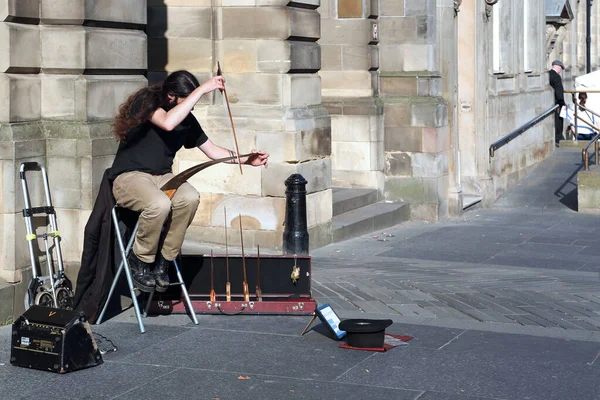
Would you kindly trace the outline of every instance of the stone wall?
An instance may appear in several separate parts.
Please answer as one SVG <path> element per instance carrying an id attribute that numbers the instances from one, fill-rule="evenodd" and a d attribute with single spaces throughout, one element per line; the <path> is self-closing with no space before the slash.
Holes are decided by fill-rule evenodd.
<path id="1" fill-rule="evenodd" d="M 44 164 L 48 172 L 53 203 L 57 210 L 58 224 L 62 238 L 63 257 L 67 263 L 80 261 L 84 226 L 89 215 L 104 169 L 110 165 L 117 145 L 110 133 L 110 122 L 118 107 L 130 93 L 147 84 L 143 74 L 146 68 L 146 36 L 143 30 L 146 23 L 146 1 L 85 0 L 0 0 L 0 40 L 4 51 L 0 73 L 1 106 L 0 125 L 0 149 L 2 177 L 2 222 L 0 230 L 0 278 L 13 282 L 21 280 L 21 272 L 30 266 L 23 218 L 20 212 L 24 205 L 18 170 L 22 161 L 36 161 Z M 28 174 L 32 205 L 43 205 L 44 200 L 41 174 Z M 38 227 L 46 221 L 35 220 Z"/>
<path id="2" fill-rule="evenodd" d="M 385 0 L 380 2 L 380 37 L 379 41 L 380 95 L 384 105 L 384 147 L 386 160 L 385 171 L 385 199 L 390 200 L 399 200 L 411 203 L 411 214 L 414 219 L 436 220 L 448 216 L 449 165 L 450 144 L 449 112 L 444 80 L 453 78 L 443 76 L 440 62 L 446 60 L 441 51 L 443 45 L 438 38 L 438 30 L 442 25 L 436 1 L 423 1 L 411 0 L 399 1 Z"/>
<path id="3" fill-rule="evenodd" d="M 552 105 L 552 95 L 547 84 L 547 65 L 553 55 L 562 55 L 567 65 L 565 86 L 585 69 L 585 2 L 571 1 L 576 17 L 559 36 L 545 30 L 544 1 L 503 0 L 489 8 L 484 1 L 400 0 L 161 0 L 0 0 L 0 39 L 4 53 L 0 61 L 0 88 L 4 104 L 0 108 L 0 150 L 3 193 L 0 235 L 0 278 L 16 282 L 29 264 L 20 209 L 24 206 L 17 170 L 23 160 L 43 162 L 48 168 L 66 261 L 78 261 L 81 253 L 82 235 L 103 171 L 111 162 L 117 145 L 110 133 L 110 122 L 125 97 L 147 83 L 157 81 L 176 69 L 189 69 L 202 81 L 214 74 L 218 60 L 223 68 L 241 151 L 261 148 L 272 154 L 269 169 L 244 168 L 243 177 L 234 165 L 215 166 L 191 180 L 202 194 L 200 209 L 189 232 L 189 240 L 223 243 L 224 223 L 233 227 L 241 214 L 248 246 L 281 247 L 285 201 L 284 181 L 291 173 L 302 173 L 309 182 L 308 211 L 312 247 L 331 241 L 331 185 L 374 187 L 387 199 L 411 202 L 414 218 L 432 220 L 461 213 L 461 195 L 476 194 L 488 204 L 552 151 L 552 122 L 550 118 L 489 158 L 488 145 Z M 204 97 L 194 111 L 212 140 L 226 147 L 233 148 L 228 118 L 219 92 Z M 181 151 L 174 168 L 178 171 L 204 159 L 201 151 Z M 41 181 L 32 176 L 30 184 L 34 204 L 43 199 Z M 592 70 L 598 67 L 598 52 L 594 43 Z M 234 244 L 239 236 L 232 230 L 230 242 Z M 552 36 L 557 49 L 546 46 Z M 600 9 L 594 2 L 594 22 Z M 224 207 L 230 219 L 224 222 Z"/>
<path id="4" fill-rule="evenodd" d="M 502 148 L 496 151 L 492 159 L 489 155 L 489 145 L 548 109 L 554 104 L 553 95 L 548 83 L 548 57 L 556 56 L 556 52 L 548 52 L 548 34 L 546 27 L 544 0 L 531 0 L 525 7 L 521 1 L 504 0 L 486 9 L 485 3 L 473 0 L 462 0 L 459 16 L 459 102 L 460 152 L 461 184 L 463 192 L 483 197 L 484 204 L 489 206 L 508 188 L 524 177 L 533 166 L 550 155 L 554 148 L 554 118 L 551 116 Z M 568 88 L 572 68 L 564 74 L 565 87 Z M 556 44 L 564 57 L 562 39 Z M 475 37 L 475 41 L 463 39 Z"/>
<path id="5" fill-rule="evenodd" d="M 376 187 L 382 191 L 386 199 L 411 202 L 412 218 L 432 220 L 462 213 L 464 196 L 482 198 L 488 206 L 502 193 L 526 174 L 529 168 L 552 153 L 553 118 L 549 118 L 498 152 L 493 160 L 488 156 L 490 144 L 551 107 L 553 102 L 546 71 L 552 58 L 564 58 L 568 68 L 564 75 L 565 88 L 581 69 L 578 65 L 569 66 L 568 59 L 582 60 L 581 31 L 575 46 L 575 26 L 584 26 L 585 15 L 580 12 L 574 21 L 547 33 L 545 2 L 541 0 L 528 1 L 504 0 L 492 6 L 483 1 L 380 1 L 328 0 L 321 3 L 322 51 L 323 102 L 332 116 L 332 153 L 333 181 L 334 185 Z M 366 85 L 367 54 L 371 54 L 370 72 L 377 71 L 378 78 Z M 381 137 L 383 141 L 383 170 L 374 154 L 382 154 L 378 141 Z M 369 35 L 374 23 L 378 28 L 377 41 Z M 572 5 L 574 10 L 583 7 L 580 2 Z M 594 4 L 594 19 L 600 8 Z"/>
<path id="6" fill-rule="evenodd" d="M 382 193 L 384 184 L 383 117 L 383 108 L 378 96 L 379 42 L 379 2 L 374 0 L 365 1 L 349 0 L 322 0 L 319 9 L 322 34 L 319 43 L 322 55 L 321 69 L 323 104 L 331 115 L 332 125 L 332 168 L 333 184 L 337 186 L 377 188 Z"/>
<path id="7" fill-rule="evenodd" d="M 321 49 L 316 42 L 320 36 L 318 0 L 285 1 L 260 1 L 232 0 L 215 2 L 208 0 L 150 0 L 148 25 L 149 47 L 149 79 L 156 80 L 177 69 L 188 69 L 202 81 L 215 73 L 219 61 L 226 80 L 226 87 L 241 153 L 258 148 L 271 153 L 269 169 L 244 166 L 242 176 L 237 165 L 218 165 L 201 172 L 189 181 L 202 193 L 200 207 L 187 236 L 187 240 L 214 243 L 225 243 L 225 223 L 229 228 L 229 243 L 234 245 L 240 242 L 238 218 L 242 217 L 245 244 L 248 249 L 258 245 L 273 249 L 281 249 L 285 206 L 285 178 L 294 173 L 301 173 L 308 181 L 308 220 L 311 248 L 331 242 L 331 122 L 328 113 L 321 105 L 321 80 L 317 73 L 321 64 Z M 194 112 L 211 140 L 226 148 L 234 149 L 229 119 L 220 93 L 214 93 L 202 99 Z M 181 150 L 176 159 L 175 173 L 206 159 L 201 150 Z M 227 208 L 227 222 L 223 217 Z"/>

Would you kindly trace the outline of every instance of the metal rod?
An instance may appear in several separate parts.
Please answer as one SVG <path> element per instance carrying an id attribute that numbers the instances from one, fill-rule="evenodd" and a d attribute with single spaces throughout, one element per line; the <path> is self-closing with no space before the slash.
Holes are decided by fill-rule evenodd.
<path id="1" fill-rule="evenodd" d="M 587 125 L 592 128 L 597 132 L 600 132 L 600 128 L 597 127 L 592 124 L 581 117 L 577 115 L 577 119 L 582 121 L 586 123 L 584 124 Z"/>
<path id="2" fill-rule="evenodd" d="M 540 115 L 529 121 L 520 127 L 498 140 L 491 144 L 489 149 L 490 159 L 494 157 L 495 150 L 500 148 L 507 144 L 514 139 L 552 114 L 559 106 L 558 103 Z"/>
<path id="3" fill-rule="evenodd" d="M 122 259 L 120 263 L 114 278 L 106 301 L 100 315 L 96 321 L 97 324 L 100 324 L 102 321 L 109 302 L 115 289 L 118 282 L 118 279 L 123 269 L 124 265 L 124 261 L 123 261 L 126 257 L 127 253 L 132 246 L 136 235 L 131 235 L 126 248 L 125 247 L 124 253 L 122 250 L 121 253 Z M 137 232 L 139 221 L 134 228 L 133 232 Z M 113 214 L 113 221 L 117 221 L 116 223 L 118 224 L 118 219 Z M 113 213 L 117 213 L 114 211 L 113 209 Z M 116 234 L 119 235 L 119 233 Z"/>
<path id="4" fill-rule="evenodd" d="M 597 145 L 598 140 L 600 137 L 600 130 L 592 125 L 589 125 L 597 131 L 596 135 L 594 136 L 586 146 L 586 147 L 582 149 L 582 160 L 584 164 L 585 169 L 588 170 L 589 168 L 589 162 L 588 153 L 589 147 L 593 144 Z M 596 165 L 598 165 L 598 152 L 597 147 L 595 149 Z"/>
<path id="5" fill-rule="evenodd" d="M 260 284 L 260 274 L 261 276 L 260 267 L 260 248 L 258 244 L 257 247 L 257 282 L 255 290 L 257 299 L 258 301 L 262 301 L 262 290 Z"/>
<path id="6" fill-rule="evenodd" d="M 229 271 L 228 250 L 227 225 L 228 224 L 227 220 L 226 207 L 224 207 L 225 221 L 225 235 L 226 257 L 226 301 L 231 301 L 231 286 L 229 278 Z"/>
<path id="7" fill-rule="evenodd" d="M 591 89 L 589 90 L 564 90 L 564 93 L 579 93 L 583 92 L 588 93 L 600 93 L 600 90 Z"/>
<path id="8" fill-rule="evenodd" d="M 119 227 L 119 220 L 116 212 L 116 208 L 113 208 L 112 213 L 112 219 L 115 226 L 115 230 L 121 254 L 122 260 L 114 279 L 108 296 L 104 306 L 100 315 L 96 322 L 98 325 L 102 321 L 109 302 L 118 281 L 118 279 L 123 268 L 124 268 L 133 304 L 133 306 L 141 333 L 145 333 L 145 329 L 135 291 L 129 265 L 127 261 L 127 252 L 130 248 L 130 244 L 132 243 L 138 228 L 139 220 L 136 224 L 128 244 L 127 251 L 124 246 Z"/>
<path id="9" fill-rule="evenodd" d="M 178 280 L 180 284 L 181 289 L 184 299 L 189 311 L 194 324 L 197 325 L 199 324 L 196 314 L 191 301 L 183 278 L 178 265 L 177 258 L 173 262 Z"/>
<path id="10" fill-rule="evenodd" d="M 600 114 L 595 112 L 596 111 L 591 110 L 584 106 L 580 104 L 579 103 L 579 107 L 583 110 L 589 112 L 595 116 L 600 117 Z"/>
<path id="11" fill-rule="evenodd" d="M 144 308 L 143 315 L 144 318 L 147 318 L 149 311 L 151 307 L 152 301 L 154 296 L 155 290 L 151 290 L 153 291 L 149 294 L 149 297 L 147 293 L 144 293 L 144 296 L 146 304 Z"/>
<path id="12" fill-rule="evenodd" d="M 597 132 L 587 145 L 582 150 L 582 162 L 583 160 L 585 170 L 589 170 L 589 161 L 588 152 L 589 148 L 593 143 L 595 146 L 595 161 L 598 166 L 598 140 L 600 137 L 600 129 L 597 127 L 586 121 L 582 117 L 577 116 L 577 118 L 581 120 Z"/>
<path id="13" fill-rule="evenodd" d="M 58 308 L 54 276 L 53 263 L 50 253 L 48 245 L 47 234 L 43 234 L 43 238 L 45 246 L 47 268 L 49 276 L 50 284 L 51 291 L 54 305 L 55 308 Z"/>
<path id="14" fill-rule="evenodd" d="M 26 228 L 26 236 L 30 258 L 32 263 L 32 273 L 33 279 L 37 279 L 41 272 L 41 267 L 38 273 L 38 265 L 39 261 L 36 256 L 33 244 L 33 240 L 35 240 L 36 236 L 33 228 L 32 219 L 31 215 L 24 215 L 24 217 Z M 24 195 L 24 203 L 25 209 L 30 209 L 31 205 L 28 188 L 25 175 L 25 164 L 21 164 L 20 171 L 21 178 L 22 188 Z M 34 299 L 30 299 L 33 305 Z"/>
<path id="15" fill-rule="evenodd" d="M 63 257 L 60 244 L 60 237 L 57 224 L 56 217 L 56 210 L 55 213 L 49 215 L 51 230 L 54 234 L 53 239 L 53 243 L 57 253 L 57 259 L 58 269 L 60 273 L 64 273 Z M 46 169 L 43 165 L 40 165 L 43 178 L 45 192 L 46 202 L 48 207 L 52 207 L 51 195 L 50 191 L 49 182 L 47 174 Z"/>
<path id="16" fill-rule="evenodd" d="M 249 301 L 249 292 L 247 280 L 246 267 L 244 249 L 243 234 L 242 221 L 241 214 L 239 214 L 240 237 L 241 243 L 242 257 L 243 279 L 243 289 L 244 301 Z"/>
<path id="17" fill-rule="evenodd" d="M 575 131 L 574 134 L 576 140 L 578 136 L 578 102 L 575 93 L 574 95 L 573 93 L 572 98 L 574 105 L 574 116 L 575 114 L 574 127 Z"/>
<path id="18" fill-rule="evenodd" d="M 216 302 L 216 294 L 214 288 L 214 268 L 213 255 L 213 251 L 211 248 L 211 264 L 210 269 L 211 277 L 211 282 L 210 301 L 214 302 L 215 300 Z"/>

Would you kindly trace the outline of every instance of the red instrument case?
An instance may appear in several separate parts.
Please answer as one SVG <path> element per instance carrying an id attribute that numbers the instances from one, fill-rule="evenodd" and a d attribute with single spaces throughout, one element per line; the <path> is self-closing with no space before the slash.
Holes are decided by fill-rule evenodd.
<path id="1" fill-rule="evenodd" d="M 261 255 L 259 260 L 256 255 L 245 256 L 246 274 L 251 301 L 244 301 L 243 288 L 243 265 L 241 255 L 233 256 L 213 255 L 211 268 L 211 255 L 182 255 L 179 266 L 195 312 L 201 314 L 223 314 L 227 315 L 246 314 L 280 314 L 313 315 L 316 308 L 316 303 L 311 294 L 311 256 Z M 156 294 L 150 310 L 159 313 L 186 313 L 186 307 L 181 296 L 181 289 L 177 285 L 161 295 Z M 231 290 L 231 301 L 226 300 L 227 264 L 229 265 L 229 279 Z M 258 281 L 259 264 L 260 260 L 260 286 L 262 293 L 262 302 L 256 298 L 256 288 Z M 291 278 L 295 266 L 299 268 L 299 277 L 295 280 Z M 216 292 L 216 301 L 210 301 L 211 287 Z"/>

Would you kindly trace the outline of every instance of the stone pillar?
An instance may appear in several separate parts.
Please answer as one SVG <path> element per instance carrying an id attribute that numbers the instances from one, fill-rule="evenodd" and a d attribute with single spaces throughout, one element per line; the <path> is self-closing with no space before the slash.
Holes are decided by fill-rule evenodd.
<path id="1" fill-rule="evenodd" d="M 585 73 L 586 69 L 586 0 L 578 1 L 576 5 L 577 10 L 575 12 L 576 17 L 577 35 L 577 63 L 579 70 Z M 549 62 L 553 62 L 550 59 Z"/>
<path id="2" fill-rule="evenodd" d="M 41 84 L 39 75 L 41 54 L 40 37 L 38 22 L 40 18 L 39 1 L 29 2 L 16 2 L 5 0 L 0 3 L 1 18 L 0 27 L 0 39 L 4 53 L 1 58 L 0 77 L 0 97 L 2 101 L 0 108 L 0 149 L 2 180 L 2 209 L 0 229 L 1 234 L 0 277 L 9 282 L 15 282 L 21 279 L 20 269 L 29 264 L 23 217 L 18 212 L 23 206 L 18 170 L 21 160 L 43 161 L 45 153 L 45 142 L 41 121 Z M 27 52 L 16 47 L 19 42 L 27 45 Z M 34 197 L 34 188 L 32 188 L 32 199 L 39 199 L 39 196 Z"/>
<path id="3" fill-rule="evenodd" d="M 492 51 L 491 34 L 491 22 L 482 17 L 485 13 L 485 3 L 477 0 L 463 0 L 458 15 L 458 59 L 460 63 L 458 70 L 459 107 L 458 112 L 460 170 L 461 186 L 465 194 L 482 197 L 485 204 L 492 204 L 495 199 L 492 180 L 490 175 L 488 149 L 490 143 L 488 121 L 488 109 L 487 105 L 489 72 L 492 68 L 488 55 Z M 539 51 L 543 48 L 540 41 L 536 47 Z"/>
<path id="4" fill-rule="evenodd" d="M 380 36 L 379 40 L 380 94 L 384 104 L 384 136 L 386 163 L 385 198 L 391 200 L 402 200 L 411 203 L 411 216 L 416 219 L 435 220 L 448 216 L 448 208 L 450 131 L 448 124 L 448 106 L 442 95 L 443 86 L 442 79 L 453 79 L 440 74 L 436 25 L 437 21 L 436 1 L 408 0 L 403 1 L 383 0 L 379 2 Z"/>
<path id="5" fill-rule="evenodd" d="M 83 0 L 21 1 L 1 0 L 2 20 L 0 24 L 0 39 L 6 52 L 0 76 L 4 102 L 0 142 L 2 146 L 3 202 L 2 247 L 0 277 L 12 282 L 21 280 L 21 270 L 30 266 L 25 238 L 25 229 L 22 215 L 23 199 L 18 173 L 19 164 L 24 161 L 37 161 L 46 165 L 61 235 L 64 260 L 68 265 L 80 261 L 84 227 L 91 209 L 105 168 L 111 164 L 117 145 L 110 132 L 110 125 L 118 106 L 132 92 L 144 86 L 146 81 L 142 74 L 146 68 L 146 37 L 143 31 L 146 21 L 146 1 L 98 0 L 90 3 Z M 42 177 L 32 175 L 29 181 L 33 205 L 43 205 Z"/>
<path id="6" fill-rule="evenodd" d="M 237 165 L 223 164 L 206 169 L 189 181 L 201 192 L 200 208 L 186 238 L 191 241 L 225 243 L 224 224 L 232 228 L 238 228 L 238 217 L 243 217 L 244 243 L 249 250 L 257 244 L 264 248 L 281 249 L 285 207 L 285 178 L 297 172 L 307 179 L 307 201 L 308 225 L 312 248 L 331 242 L 331 168 L 330 117 L 321 105 L 321 83 L 317 72 L 320 67 L 320 48 L 316 42 L 320 35 L 318 0 L 284 1 L 256 1 L 236 0 L 213 2 L 209 0 L 176 0 L 164 1 L 151 0 L 149 4 L 149 55 L 151 75 L 185 68 L 196 74 L 201 81 L 214 74 L 218 60 L 222 68 L 241 153 L 254 149 L 262 149 L 272 154 L 268 169 L 244 166 L 242 176 Z M 195 114 L 211 140 L 222 147 L 234 148 L 231 130 L 221 94 L 217 92 L 205 97 L 195 110 Z M 203 153 L 193 149 L 181 151 L 176 159 L 175 172 L 205 160 Z M 230 245 L 240 244 L 240 237 L 238 229 L 228 229 Z M 225 207 L 228 220 L 224 220 Z"/>
<path id="7" fill-rule="evenodd" d="M 332 116 L 332 156 L 333 182 L 335 186 L 350 187 L 368 187 L 383 190 L 384 179 L 382 114 L 383 108 L 378 97 L 378 58 L 379 16 L 378 1 L 374 0 L 323 0 L 320 7 L 322 35 L 319 41 L 322 51 L 322 67 L 320 72 L 323 82 L 323 104 Z"/>
<path id="8" fill-rule="evenodd" d="M 459 129 L 458 112 L 458 76 L 459 70 L 458 47 L 458 14 L 460 9 L 455 2 L 441 2 L 437 7 L 436 19 L 437 23 L 437 47 L 440 73 L 443 77 L 442 82 L 442 96 L 447 103 L 448 117 L 448 126 L 450 138 L 450 150 L 448 154 L 448 213 L 453 216 L 461 215 L 463 211 L 463 193 L 461 183 L 460 142 L 458 133 Z"/>

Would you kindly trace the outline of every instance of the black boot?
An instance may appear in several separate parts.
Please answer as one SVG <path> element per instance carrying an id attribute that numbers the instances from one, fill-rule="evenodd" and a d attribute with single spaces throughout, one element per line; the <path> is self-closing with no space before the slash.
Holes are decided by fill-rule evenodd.
<path id="1" fill-rule="evenodd" d="M 154 279 L 151 274 L 152 269 L 152 265 L 141 261 L 132 251 L 128 257 L 127 260 L 131 269 L 133 282 L 135 287 L 144 292 L 152 292 L 155 288 L 156 283 Z"/>
<path id="2" fill-rule="evenodd" d="M 156 290 L 159 292 L 165 292 L 170 284 L 168 273 L 168 269 L 172 261 L 165 260 L 160 251 L 157 254 L 155 266 L 153 272 L 153 276 L 156 282 Z"/>

